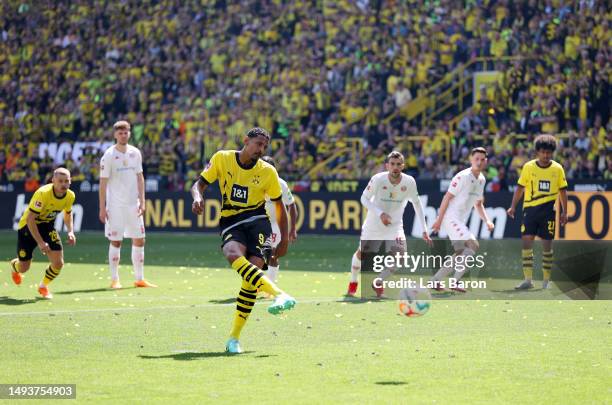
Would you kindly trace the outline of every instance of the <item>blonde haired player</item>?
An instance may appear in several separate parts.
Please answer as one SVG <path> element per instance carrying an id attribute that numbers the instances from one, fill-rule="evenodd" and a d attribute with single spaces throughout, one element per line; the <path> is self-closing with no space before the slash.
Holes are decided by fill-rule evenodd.
<path id="1" fill-rule="evenodd" d="M 77 242 L 73 229 L 73 223 L 71 211 L 75 198 L 74 192 L 69 189 L 71 182 L 70 172 L 64 168 L 59 168 L 54 171 L 51 184 L 44 185 L 34 193 L 26 210 L 23 214 L 18 225 L 18 240 L 17 249 L 18 257 L 11 261 L 13 283 L 18 285 L 22 283 L 23 274 L 29 270 L 31 263 L 33 250 L 37 247 L 48 257 L 50 263 L 40 284 L 38 290 L 43 299 L 51 299 L 53 296 L 47 287 L 59 274 L 64 265 L 62 244 L 59 236 L 53 225 L 58 212 L 64 212 L 64 220 L 68 233 L 68 244 L 73 245 Z"/>
<path id="2" fill-rule="evenodd" d="M 144 178 L 143 174 L 141 153 L 138 148 L 128 144 L 131 133 L 128 121 L 118 121 L 113 126 L 113 132 L 116 143 L 105 151 L 100 163 L 99 216 L 100 221 L 105 224 L 105 235 L 110 241 L 108 257 L 111 276 L 111 288 L 118 289 L 122 287 L 120 282 L 118 269 L 120 258 L 121 245 L 124 237 L 132 239 L 132 248 L 131 255 L 135 279 L 134 286 L 139 287 L 157 287 L 144 279 L 144 257 L 145 231 L 143 217 L 145 210 Z"/>
<path id="3" fill-rule="evenodd" d="M 404 165 L 404 157 L 399 151 L 392 151 L 385 160 L 386 171 L 377 174 L 372 177 L 361 197 L 361 204 L 369 210 L 362 228 L 360 241 L 387 241 L 393 244 L 389 249 L 405 253 L 406 246 L 403 222 L 403 214 L 409 200 L 412 204 L 416 215 L 423 227 L 423 239 L 430 247 L 433 242 L 430 238 L 421 202 L 419 198 L 416 182 L 413 177 L 403 173 Z M 361 269 L 361 247 L 359 247 L 352 257 L 351 278 L 348 288 L 347 295 L 352 296 L 356 294 L 358 286 L 358 279 Z M 384 288 L 372 286 L 378 298 L 383 295 Z M 388 270 L 384 270 L 379 278 L 384 279 L 392 273 Z"/>

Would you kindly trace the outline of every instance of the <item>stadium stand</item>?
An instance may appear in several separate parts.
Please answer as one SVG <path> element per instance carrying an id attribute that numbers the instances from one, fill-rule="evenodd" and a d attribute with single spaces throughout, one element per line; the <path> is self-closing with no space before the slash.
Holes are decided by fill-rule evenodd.
<path id="1" fill-rule="evenodd" d="M 427 1 L 238 1 L 178 1 L 174 0 L 110 2 L 94 0 L 26 2 L 7 0 L 0 7 L 0 182 L 25 182 L 27 189 L 35 190 L 54 163 L 51 157 L 38 155 L 38 145 L 43 142 L 112 141 L 109 128 L 119 117 L 133 123 L 133 142 L 144 150 L 146 178 L 157 179 L 162 189 L 184 190 L 216 149 L 237 148 L 241 134 L 254 125 L 273 130 L 273 153 L 285 178 L 294 180 L 368 178 L 381 167 L 385 154 L 394 147 L 407 155 L 407 170 L 422 179 L 448 178 L 462 167 L 470 147 L 485 146 L 490 154 L 489 178 L 492 190 L 504 190 L 530 155 L 532 138 L 539 133 L 557 134 L 560 140 L 557 156 L 570 178 L 612 179 L 612 130 L 610 121 L 611 33 L 611 9 L 606 1 L 592 0 L 570 1 L 447 0 Z M 96 181 L 99 150 L 87 147 L 77 161 L 68 160 L 65 165 L 74 172 L 74 180 Z M 477 85 L 477 73 L 498 71 L 493 80 Z"/>

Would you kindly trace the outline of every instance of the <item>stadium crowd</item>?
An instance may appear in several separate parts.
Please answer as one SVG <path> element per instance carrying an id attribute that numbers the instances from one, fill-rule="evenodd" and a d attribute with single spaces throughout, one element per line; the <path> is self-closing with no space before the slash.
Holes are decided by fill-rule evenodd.
<path id="1" fill-rule="evenodd" d="M 407 170 L 422 179 L 450 178 L 464 163 L 470 147 L 483 146 L 489 150 L 490 163 L 487 175 L 493 190 L 505 189 L 532 154 L 531 141 L 538 132 L 561 134 L 556 159 L 564 165 L 569 178 L 612 179 L 612 138 L 609 97 L 612 58 L 611 9 L 604 0 L 500 0 L 324 1 L 307 2 L 202 0 L 180 2 L 175 0 L 110 2 L 98 0 L 24 2 L 8 0 L 0 4 L 0 181 L 26 181 L 26 189 L 35 189 L 54 165 L 52 156 L 38 156 L 38 145 L 43 142 L 112 141 L 111 126 L 119 118 L 132 122 L 132 142 L 143 150 L 146 178 L 157 178 L 165 190 L 185 190 L 215 150 L 237 148 L 241 137 L 252 125 L 270 129 L 277 142 L 273 150 L 282 177 L 292 180 L 308 179 L 311 168 L 357 141 L 356 154 L 339 155 L 318 178 L 367 178 L 380 169 L 386 153 L 395 148 L 405 153 Z M 404 118 L 403 108 L 458 66 L 480 58 L 495 58 L 495 70 L 502 72 L 496 85 L 478 89 L 479 98 L 455 126 L 450 120 L 462 111 L 453 111 L 430 125 Z M 100 153 L 91 148 L 76 161 L 65 162 L 76 180 L 96 181 Z M 423 140 L 406 141 L 411 136 L 422 136 Z"/>

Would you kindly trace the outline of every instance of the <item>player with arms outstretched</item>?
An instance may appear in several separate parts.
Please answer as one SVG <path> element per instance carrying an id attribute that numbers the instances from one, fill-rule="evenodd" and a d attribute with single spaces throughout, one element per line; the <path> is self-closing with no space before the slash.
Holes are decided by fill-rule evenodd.
<path id="1" fill-rule="evenodd" d="M 45 299 L 51 299 L 53 296 L 47 287 L 59 274 L 64 264 L 62 243 L 58 233 L 54 228 L 54 222 L 58 213 L 64 211 L 64 223 L 67 229 L 68 243 L 73 246 L 77 241 L 73 231 L 72 206 L 75 200 L 75 193 L 69 189 L 71 182 L 70 172 L 64 168 L 58 168 L 53 172 L 52 183 L 42 186 L 34 193 L 26 210 L 19 221 L 18 228 L 17 258 L 11 260 L 13 282 L 18 285 L 22 282 L 23 274 L 29 270 L 34 249 L 38 247 L 42 253 L 48 257 L 50 263 L 45 272 L 45 276 L 39 285 L 38 292 Z"/>
<path id="2" fill-rule="evenodd" d="M 563 167 L 552 159 L 556 146 L 556 141 L 553 136 L 544 134 L 535 138 L 536 159 L 529 161 L 523 166 L 516 190 L 513 196 L 511 206 L 507 211 L 508 216 L 514 218 L 517 204 L 524 195 L 521 231 L 522 237 L 522 261 L 524 280 L 515 288 L 521 290 L 533 288 L 533 245 L 536 235 L 542 239 L 543 249 L 542 267 L 543 271 L 543 289 L 549 288 L 553 261 L 552 243 L 555 236 L 556 224 L 555 202 L 560 195 L 561 208 L 560 223 L 563 227 L 567 222 L 567 183 Z"/>
<path id="3" fill-rule="evenodd" d="M 134 287 L 158 287 L 144 279 L 144 259 L 145 231 L 143 217 L 146 205 L 141 151 L 128 143 L 131 134 L 130 125 L 127 121 L 118 121 L 113 126 L 113 131 L 116 144 L 106 150 L 100 162 L 99 215 L 100 221 L 105 224 L 105 235 L 110 242 L 108 254 L 109 265 L 111 276 L 111 288 L 116 289 L 122 288 L 120 281 L 118 268 L 120 259 L 121 245 L 124 237 L 132 239 L 131 257 L 134 271 Z"/>
<path id="4" fill-rule="evenodd" d="M 474 208 L 480 217 L 486 224 L 489 231 L 493 231 L 494 225 L 488 217 L 483 204 L 486 179 L 482 173 L 487 164 L 487 152 L 483 147 L 472 148 L 470 159 L 471 167 L 461 171 L 454 176 L 440 206 L 437 219 L 432 226 L 432 232 L 438 232 L 444 229 L 452 243 L 454 250 L 454 257 L 463 256 L 467 257 L 474 256 L 479 247 L 478 241 L 466 226 L 466 222 Z M 459 281 L 465 273 L 465 269 L 453 266 L 448 266 L 440 268 L 431 280 L 435 282 L 440 281 L 454 271 L 454 279 Z M 462 287 L 458 286 L 450 289 L 460 292 L 467 292 Z M 436 283 L 436 291 L 445 289 Z"/>
<path id="5" fill-rule="evenodd" d="M 393 251 L 403 253 L 406 249 L 406 239 L 403 224 L 403 215 L 408 202 L 412 203 L 416 216 L 423 227 L 423 238 L 428 245 L 432 245 L 417 188 L 416 182 L 413 177 L 403 173 L 404 165 L 404 157 L 399 151 L 393 151 L 386 158 L 385 163 L 386 171 L 374 175 L 369 182 L 361 197 L 361 203 L 368 211 L 362 229 L 360 241 L 393 241 L 393 246 L 387 248 Z M 356 294 L 358 286 L 358 279 L 361 269 L 361 247 L 359 247 L 352 257 L 351 278 L 348 287 L 347 295 L 352 296 Z M 381 297 L 384 292 L 384 288 L 371 285 L 377 296 Z M 379 278 L 383 280 L 391 274 L 391 269 L 386 269 L 381 274 Z"/>
<path id="6" fill-rule="evenodd" d="M 230 337 L 226 344 L 226 352 L 238 354 L 243 352 L 239 342 L 240 334 L 255 304 L 258 289 L 276 298 L 268 308 L 268 312 L 275 314 L 292 309 L 296 303 L 294 299 L 276 286 L 264 273 L 261 269 L 265 264 L 271 252 L 270 240 L 271 225 L 265 209 L 265 196 L 268 195 L 275 205 L 276 211 L 280 214 L 278 218 L 281 239 L 277 248 L 277 254 L 282 257 L 287 251 L 288 238 L 287 213 L 283 203 L 278 175 L 274 167 L 261 160 L 270 140 L 268 132 L 260 128 L 253 128 L 245 135 L 243 148 L 239 151 L 229 150 L 218 151 L 212 157 L 191 190 L 193 199 L 192 210 L 197 215 L 204 213 L 204 204 L 203 195 L 209 184 L 218 181 L 222 197 L 222 203 L 220 225 L 223 254 L 242 279 L 242 283 L 237 299 L 236 311 Z"/>
<path id="7" fill-rule="evenodd" d="M 280 229 L 278 223 L 275 203 L 271 201 L 269 197 L 266 197 L 266 211 L 270 219 L 272 230 L 271 237 L 272 255 L 269 261 L 266 275 L 271 281 L 276 282 L 279 270 L 279 264 L 278 260 L 280 256 L 277 255 L 276 249 L 281 239 Z M 290 244 L 297 240 L 296 222 L 298 213 L 294 198 L 285 180 L 279 177 L 282 196 L 282 201 L 288 211 L 290 221 L 290 227 L 288 236 Z M 276 168 L 275 160 L 269 156 L 265 156 L 261 159 Z"/>

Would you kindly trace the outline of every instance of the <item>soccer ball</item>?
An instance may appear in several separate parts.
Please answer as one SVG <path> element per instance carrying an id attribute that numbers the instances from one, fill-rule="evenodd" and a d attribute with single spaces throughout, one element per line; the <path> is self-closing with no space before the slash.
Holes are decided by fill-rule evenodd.
<path id="1" fill-rule="evenodd" d="M 430 309 L 432 297 L 428 289 L 420 288 L 403 288 L 399 294 L 399 309 L 400 313 L 408 317 L 415 317 L 424 315 Z"/>

